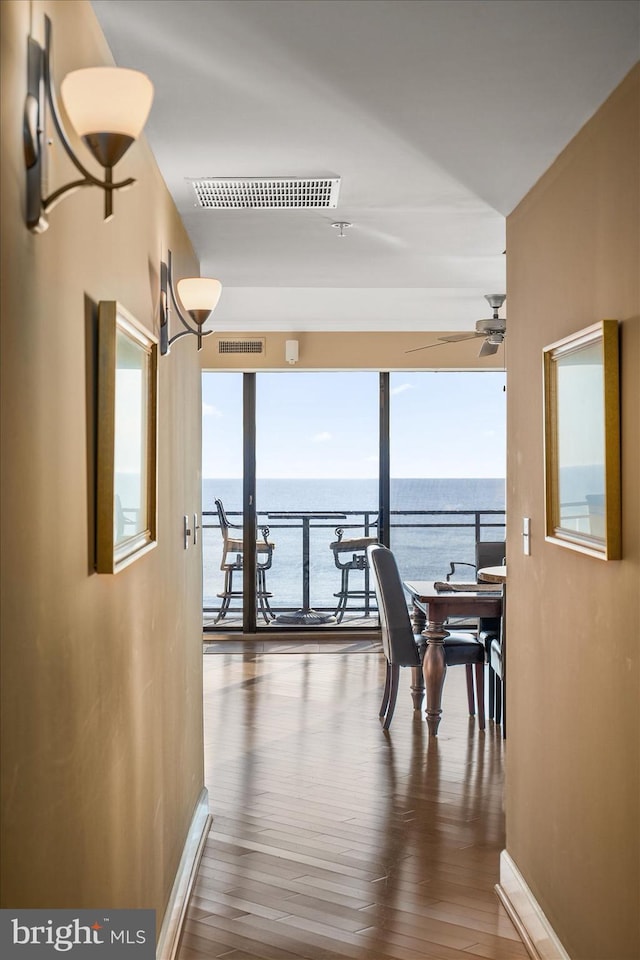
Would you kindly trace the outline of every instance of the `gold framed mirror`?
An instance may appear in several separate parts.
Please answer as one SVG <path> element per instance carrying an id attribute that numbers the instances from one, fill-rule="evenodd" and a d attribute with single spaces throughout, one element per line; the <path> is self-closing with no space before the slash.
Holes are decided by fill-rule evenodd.
<path id="1" fill-rule="evenodd" d="M 98 426 L 97 449 L 97 535 L 96 568 L 99 573 L 116 573 L 156 545 L 157 531 L 157 339 L 115 301 L 100 301 L 98 315 Z"/>
<path id="2" fill-rule="evenodd" d="M 545 502 L 546 540 L 606 560 L 620 559 L 621 553 L 620 488 L 619 366 L 618 327 L 617 320 L 603 320 L 543 348 L 545 432 Z"/>

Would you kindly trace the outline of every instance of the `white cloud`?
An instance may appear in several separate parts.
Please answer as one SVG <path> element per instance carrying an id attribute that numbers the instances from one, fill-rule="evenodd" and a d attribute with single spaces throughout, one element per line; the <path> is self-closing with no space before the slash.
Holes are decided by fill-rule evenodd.
<path id="1" fill-rule="evenodd" d="M 318 443 L 325 442 L 332 439 L 332 435 L 329 431 L 324 431 L 317 434 L 312 438 L 314 442 Z"/>
<path id="2" fill-rule="evenodd" d="M 392 388 L 390 392 L 392 395 L 396 395 L 405 392 L 405 391 L 415 389 L 415 385 L 408 383 L 404 383 Z"/>
<path id="3" fill-rule="evenodd" d="M 202 412 L 203 416 L 208 416 L 216 418 L 222 418 L 223 415 L 219 408 L 216 407 L 203 401 L 202 408 Z"/>

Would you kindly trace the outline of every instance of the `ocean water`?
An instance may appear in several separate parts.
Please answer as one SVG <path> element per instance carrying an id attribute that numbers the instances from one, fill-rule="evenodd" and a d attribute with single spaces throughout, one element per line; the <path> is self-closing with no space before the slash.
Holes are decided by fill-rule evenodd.
<path id="1" fill-rule="evenodd" d="M 364 515 L 367 510 L 373 523 L 377 515 L 378 480 L 312 479 L 295 480 L 265 479 L 257 481 L 256 500 L 259 525 L 269 525 L 269 539 L 275 543 L 272 566 L 267 575 L 268 588 L 273 594 L 272 604 L 276 607 L 299 607 L 302 600 L 302 531 L 300 521 L 269 520 L 268 513 L 300 510 L 337 511 L 349 514 L 346 520 L 313 521 L 310 533 L 310 601 L 314 608 L 334 609 L 336 602 L 334 595 L 340 584 L 340 571 L 336 568 L 329 544 L 336 539 L 335 528 L 342 525 L 347 531 L 346 536 L 364 536 Z M 391 542 L 403 579 L 441 579 L 448 573 L 450 560 L 473 563 L 476 539 L 473 514 L 465 516 L 447 514 L 428 516 L 414 511 L 503 511 L 499 515 L 483 514 L 483 540 L 504 540 L 505 480 L 500 478 L 401 478 L 391 480 Z M 242 506 L 242 480 L 205 478 L 203 482 L 203 561 L 204 607 L 220 606 L 216 594 L 223 588 L 220 568 L 222 539 L 218 527 L 214 500 L 220 497 L 233 522 L 239 522 Z M 363 573 L 351 573 L 350 585 L 362 589 Z M 464 575 L 462 567 L 459 579 L 473 579 L 471 570 Z"/>

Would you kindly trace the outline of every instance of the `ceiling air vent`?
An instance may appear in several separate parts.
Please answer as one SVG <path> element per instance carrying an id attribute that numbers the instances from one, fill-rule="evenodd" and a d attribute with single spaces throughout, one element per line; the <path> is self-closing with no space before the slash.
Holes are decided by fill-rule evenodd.
<path id="1" fill-rule="evenodd" d="M 235 339 L 233 340 L 218 340 L 218 350 L 219 354 L 260 354 L 264 353 L 265 345 L 265 339 L 240 340 Z"/>
<path id="2" fill-rule="evenodd" d="M 317 208 L 336 208 L 338 201 L 340 178 L 215 178 L 191 179 L 199 206 L 208 209 L 246 209 L 267 208 L 272 209 Z"/>

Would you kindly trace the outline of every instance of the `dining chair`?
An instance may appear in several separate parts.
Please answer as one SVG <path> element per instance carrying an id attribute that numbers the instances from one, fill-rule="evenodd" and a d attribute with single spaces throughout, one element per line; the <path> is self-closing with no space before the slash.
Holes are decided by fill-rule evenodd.
<path id="1" fill-rule="evenodd" d="M 243 529 L 243 524 L 234 524 L 229 520 L 223 504 L 219 498 L 215 502 L 223 542 L 220 568 L 224 573 L 223 590 L 216 595 L 223 600 L 214 623 L 224 618 L 229 610 L 232 599 L 244 597 L 242 589 L 233 590 L 233 574 L 242 572 L 244 549 L 242 534 L 238 537 L 233 537 L 233 531 Z M 263 526 L 259 529 L 263 537 L 256 540 L 256 597 L 260 611 L 266 623 L 274 619 L 275 615 L 270 607 L 269 600 L 273 595 L 267 590 L 266 579 L 266 571 L 271 567 L 274 548 L 274 543 L 269 540 L 270 531 L 268 526 Z"/>
<path id="2" fill-rule="evenodd" d="M 426 644 L 423 636 L 414 634 L 404 590 L 394 554 L 389 548 L 376 543 L 367 548 L 368 563 L 372 572 L 380 619 L 383 648 L 386 660 L 386 670 L 384 690 L 379 714 L 384 730 L 388 729 L 394 713 L 398 690 L 400 667 L 421 668 Z M 461 633 L 450 633 L 443 642 L 446 666 L 465 665 L 467 674 L 467 695 L 470 716 L 475 714 L 475 700 L 477 696 L 478 721 L 480 729 L 485 729 L 484 678 L 485 648 L 481 641 L 471 634 Z M 475 675 L 475 698 L 474 693 L 474 671 Z"/>
<path id="3" fill-rule="evenodd" d="M 478 570 L 484 567 L 491 566 L 499 566 L 504 564 L 505 560 L 506 544 L 505 540 L 497 541 L 488 541 L 478 540 L 475 545 L 475 563 L 460 561 L 450 561 L 450 569 L 446 576 L 446 581 L 450 581 L 453 576 L 455 576 L 458 567 L 469 567 L 472 571 L 472 579 L 475 579 Z"/>
<path id="4" fill-rule="evenodd" d="M 487 656 L 489 669 L 488 673 L 489 695 L 489 716 L 498 725 L 502 725 L 502 736 L 506 739 L 506 598 L 507 588 L 503 584 L 502 616 L 497 629 L 482 630 L 479 635 L 488 652 Z"/>
<path id="5" fill-rule="evenodd" d="M 473 623 L 453 618 L 450 622 L 458 628 L 477 630 L 478 636 L 484 641 L 486 660 L 489 668 L 488 672 L 489 716 L 494 719 L 496 683 L 496 679 L 491 662 L 491 645 L 494 639 L 499 639 L 501 628 L 501 618 L 481 618 Z M 505 540 L 495 541 L 478 540 L 475 545 L 475 563 L 459 561 L 451 561 L 449 573 L 445 577 L 449 583 L 459 567 L 470 567 L 474 580 L 477 575 L 477 571 L 485 567 L 494 566 L 502 566 L 505 562 L 506 544 Z"/>
<path id="6" fill-rule="evenodd" d="M 494 675 L 495 691 L 494 695 L 495 699 L 495 710 L 494 717 L 496 724 L 503 723 L 503 733 L 505 728 L 504 677 L 504 650 L 502 637 L 492 639 L 490 651 L 490 662 Z"/>

